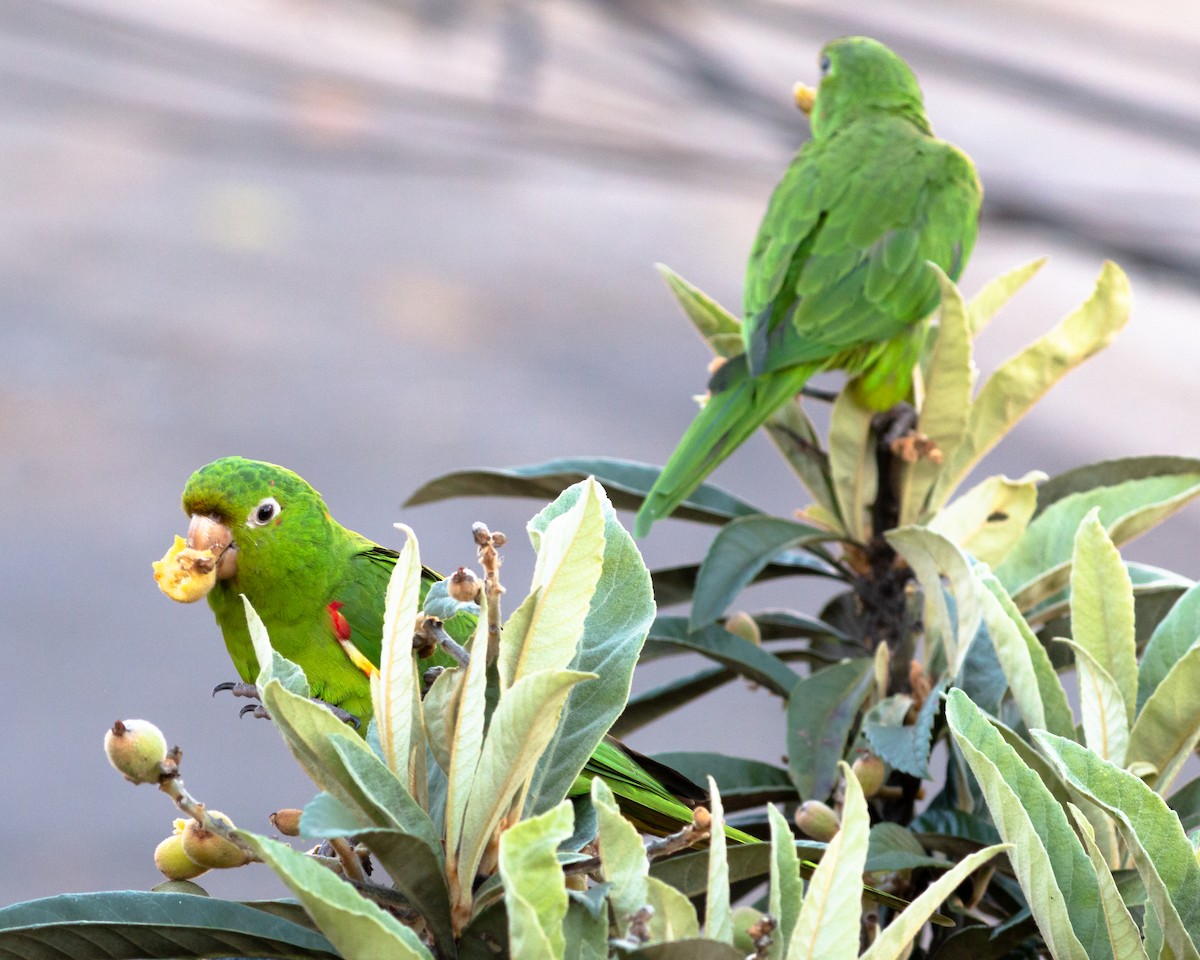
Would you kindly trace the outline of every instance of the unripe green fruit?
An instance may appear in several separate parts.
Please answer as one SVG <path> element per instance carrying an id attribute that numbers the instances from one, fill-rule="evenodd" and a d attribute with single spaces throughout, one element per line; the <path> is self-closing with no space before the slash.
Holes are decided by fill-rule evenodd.
<path id="1" fill-rule="evenodd" d="M 162 841 L 156 848 L 154 854 L 155 865 L 168 880 L 188 880 L 206 872 L 207 868 L 197 864 L 188 857 L 183 848 L 182 835 L 173 834 Z"/>
<path id="2" fill-rule="evenodd" d="M 110 763 L 132 783 L 158 783 L 161 775 L 160 765 L 166 757 L 167 747 L 164 735 L 155 725 L 145 720 L 132 719 L 123 721 L 117 720 L 105 736 L 105 751 Z"/>
<path id="3" fill-rule="evenodd" d="M 187 824 L 182 835 L 182 850 L 191 860 L 205 868 L 222 869 L 240 867 L 251 860 L 249 854 L 225 838 L 207 830 L 197 820 L 191 820 Z M 208 810 L 209 817 L 233 828 L 232 822 L 218 811 Z"/>
<path id="4" fill-rule="evenodd" d="M 870 753 L 863 753 L 858 756 L 853 763 L 852 768 L 866 798 L 874 797 L 883 785 L 886 773 L 885 765 L 879 757 Z"/>
<path id="5" fill-rule="evenodd" d="M 827 842 L 833 839 L 840 829 L 840 824 L 837 814 L 823 802 L 815 800 L 807 800 L 797 810 L 794 816 L 795 823 L 805 834 L 814 839 L 823 842 Z"/>

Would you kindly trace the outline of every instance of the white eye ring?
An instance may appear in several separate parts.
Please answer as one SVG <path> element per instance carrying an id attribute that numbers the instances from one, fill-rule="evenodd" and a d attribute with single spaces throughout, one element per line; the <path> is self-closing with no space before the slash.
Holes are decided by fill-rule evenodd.
<path id="1" fill-rule="evenodd" d="M 282 508 L 274 497 L 269 497 L 264 499 L 251 510 L 246 521 L 247 526 L 255 527 L 264 526 L 274 520 L 281 512 Z"/>

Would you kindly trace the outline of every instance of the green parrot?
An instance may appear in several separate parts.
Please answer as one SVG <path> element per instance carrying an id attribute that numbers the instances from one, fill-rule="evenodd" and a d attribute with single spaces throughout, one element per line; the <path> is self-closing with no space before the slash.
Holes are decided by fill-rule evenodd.
<path id="1" fill-rule="evenodd" d="M 229 456 L 198 469 L 187 482 L 181 502 L 190 519 L 187 542 L 192 550 L 211 550 L 217 558 L 215 577 L 206 594 L 239 677 L 251 685 L 259 671 L 240 594 L 247 597 L 265 624 L 273 647 L 304 670 L 314 697 L 365 722 L 372 714 L 369 672 L 380 661 L 386 588 L 399 554 L 341 526 L 332 518 L 319 493 L 295 473 L 278 465 Z M 692 821 L 691 809 L 706 799 L 704 792 L 681 774 L 609 738 L 600 743 L 571 792 L 588 794 L 591 776 L 602 776 L 609 784 L 627 816 L 646 832 L 665 835 Z M 462 642 L 474 632 L 476 617 L 462 612 L 446 622 L 447 632 Z M 424 567 L 421 600 L 441 576 Z M 748 843 L 756 838 L 728 826 L 729 838 Z"/>
<path id="2" fill-rule="evenodd" d="M 820 371 L 842 369 L 855 378 L 851 387 L 867 408 L 883 411 L 908 398 L 929 317 L 939 303 L 939 286 L 928 260 L 957 280 L 971 252 L 977 233 L 982 191 L 972 160 L 954 146 L 933 136 L 916 78 L 905 62 L 882 44 L 865 37 L 847 37 L 827 43 L 821 54 L 822 79 L 811 104 L 811 139 L 802 146 L 771 197 L 749 257 L 744 289 L 743 352 L 719 367 L 710 381 L 711 397 L 685 433 L 637 514 L 634 533 L 642 537 L 655 521 L 671 514 L 711 471 Z"/>

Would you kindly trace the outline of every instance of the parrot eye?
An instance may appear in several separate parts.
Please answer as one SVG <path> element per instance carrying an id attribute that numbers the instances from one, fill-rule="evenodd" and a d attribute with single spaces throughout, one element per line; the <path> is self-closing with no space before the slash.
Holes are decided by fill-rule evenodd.
<path id="1" fill-rule="evenodd" d="M 827 55 L 822 57 L 820 64 L 820 70 L 823 75 L 828 73 L 831 67 L 831 58 Z"/>
<path id="2" fill-rule="evenodd" d="M 250 526 L 262 526 L 267 524 L 280 513 L 282 508 L 276 499 L 272 497 L 267 497 L 251 510 L 246 522 Z"/>

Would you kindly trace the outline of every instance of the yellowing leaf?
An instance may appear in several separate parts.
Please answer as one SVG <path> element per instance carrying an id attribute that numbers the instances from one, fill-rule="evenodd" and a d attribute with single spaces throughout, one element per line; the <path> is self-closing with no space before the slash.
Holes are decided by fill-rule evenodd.
<path id="1" fill-rule="evenodd" d="M 1047 476 L 1039 471 L 1033 471 L 1016 480 L 1003 476 L 989 477 L 965 493 L 935 515 L 928 523 L 928 528 L 946 537 L 975 559 L 993 566 L 1000 563 L 1023 534 L 1037 506 L 1037 484 Z"/>

